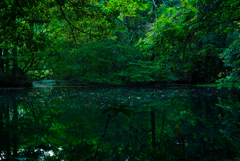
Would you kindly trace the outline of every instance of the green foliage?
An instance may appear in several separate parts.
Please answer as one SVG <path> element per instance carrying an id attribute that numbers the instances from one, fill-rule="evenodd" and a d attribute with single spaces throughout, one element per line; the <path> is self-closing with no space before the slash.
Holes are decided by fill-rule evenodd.
<path id="1" fill-rule="evenodd" d="M 217 75 L 222 77 L 229 76 L 218 81 L 237 81 L 239 76 L 238 64 L 239 56 L 237 52 L 238 36 L 239 7 L 240 3 L 232 0 L 216 2 L 212 1 L 182 0 L 178 1 L 168 0 L 161 1 L 141 0 L 127 0 L 92 1 L 86 0 L 81 2 L 76 0 L 64 1 L 57 0 L 47 1 L 18 0 L 20 1 L 6 0 L 1 4 L 0 18 L 4 20 L 0 24 L 0 30 L 2 34 L 0 38 L 0 49 L 7 50 L 17 49 L 17 55 L 10 52 L 6 55 L 1 55 L 0 67 L 6 76 L 7 65 L 13 65 L 12 61 L 17 60 L 17 66 L 22 69 L 30 80 L 42 79 L 54 74 L 51 78 L 57 78 L 86 83 L 117 84 L 146 83 L 157 81 L 173 81 L 177 80 L 194 83 L 211 83 L 218 79 Z M 232 71 L 226 74 L 225 69 Z M 225 68 L 222 62 L 224 58 Z"/>
<path id="2" fill-rule="evenodd" d="M 240 41 L 239 36 L 224 52 L 219 55 L 224 59 L 223 61 L 227 67 L 231 67 L 232 70 L 229 73 L 228 71 L 228 76 L 226 76 L 226 78 L 219 79 L 218 82 L 220 82 L 224 85 L 225 83 L 232 82 L 239 82 L 240 74 L 240 54 L 239 49 Z M 222 73 L 219 73 L 219 75 L 220 77 Z"/>
<path id="3" fill-rule="evenodd" d="M 72 53 L 73 48 L 91 42 L 98 41 L 103 38 L 116 39 L 114 34 L 116 30 L 123 32 L 122 27 L 116 23 L 118 15 L 127 16 L 134 16 L 137 10 L 146 10 L 145 2 L 132 0 L 126 1 L 118 1 L 114 0 L 108 1 L 74 1 L 62 1 L 56 0 L 45 2 L 47 1 L 42 1 L 34 2 L 30 0 L 22 0 L 18 1 L 6 0 L 1 4 L 0 18 L 5 21 L 1 21 L 0 26 L 1 35 L 0 40 L 0 49 L 9 49 L 17 46 L 18 54 L 12 58 L 12 54 L 3 57 L 1 52 L 1 58 L 8 61 L 12 59 L 18 59 L 18 66 L 31 77 L 31 80 L 40 79 L 47 77 L 46 71 L 51 69 L 58 60 L 60 54 L 67 53 L 70 49 Z M 86 77 L 89 78 L 96 79 L 96 82 L 103 82 L 108 83 L 107 79 L 99 79 L 93 77 L 97 77 L 97 73 L 90 73 L 88 72 Z M 102 57 L 98 57 L 96 61 L 100 61 L 103 63 Z M 62 68 L 70 68 L 67 65 Z M 95 69 L 100 67 L 96 64 Z M 111 80 L 114 80 L 114 76 L 112 76 Z M 128 3 L 133 4 L 129 7 Z M 67 48 L 65 44 L 69 45 Z"/>
<path id="4" fill-rule="evenodd" d="M 145 37 L 139 39 L 138 45 L 144 52 L 144 54 L 150 55 L 158 61 L 163 70 L 167 70 L 169 69 L 181 80 L 191 81 L 194 83 L 200 82 L 205 83 L 213 82 L 217 79 L 217 75 L 227 68 L 224 68 L 218 55 L 234 41 L 232 32 L 236 31 L 237 27 L 234 23 L 238 18 L 239 13 L 235 9 L 232 1 L 223 1 L 216 3 L 210 2 L 203 3 L 200 1 L 194 1 L 182 0 L 179 4 L 167 6 L 166 4 L 162 4 L 158 9 L 159 15 L 156 20 L 152 25 Z M 239 3 L 234 2 L 235 5 L 239 5 Z M 229 8 L 225 6 L 232 6 Z M 217 12 L 221 10 L 221 13 Z"/>
<path id="5" fill-rule="evenodd" d="M 138 48 L 131 45 L 128 45 L 110 40 L 104 40 L 99 42 L 95 42 L 87 45 L 84 45 L 77 49 L 65 48 L 65 52 L 61 54 L 62 61 L 58 62 L 59 63 L 53 67 L 53 72 L 59 74 L 61 78 L 73 81 L 79 81 L 85 83 L 98 83 L 121 84 L 127 84 L 133 82 L 140 82 L 163 81 L 168 80 L 168 73 L 170 76 L 170 72 L 165 74 L 161 69 L 156 62 L 147 61 L 147 57 L 144 58 Z"/>

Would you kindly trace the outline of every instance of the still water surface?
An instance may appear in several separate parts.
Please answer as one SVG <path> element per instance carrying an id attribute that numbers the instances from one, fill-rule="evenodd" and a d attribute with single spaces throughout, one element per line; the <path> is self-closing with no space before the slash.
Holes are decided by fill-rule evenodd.
<path id="1" fill-rule="evenodd" d="M 0 89 L 0 160 L 8 158 L 8 160 L 56 160 L 73 161 L 92 160 L 107 161 L 164 160 L 187 160 L 191 161 L 196 160 L 236 160 L 240 158 L 240 114 L 239 105 L 240 97 L 232 91 L 225 89 L 219 90 L 215 88 L 191 87 L 178 86 L 174 87 L 134 88 L 94 88 L 72 87 L 50 87 L 15 89 Z M 103 111 L 112 106 L 110 103 L 121 105 L 130 105 L 125 108 L 133 110 L 131 117 L 129 117 L 120 112 L 114 117 L 109 117 L 108 113 L 102 115 Z"/>

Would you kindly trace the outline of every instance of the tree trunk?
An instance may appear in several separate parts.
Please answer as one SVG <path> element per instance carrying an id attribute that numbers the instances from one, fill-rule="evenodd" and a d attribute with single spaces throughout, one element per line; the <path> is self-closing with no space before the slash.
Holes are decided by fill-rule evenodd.
<path id="1" fill-rule="evenodd" d="M 150 112 L 151 116 L 151 124 L 152 138 L 152 146 L 155 147 L 156 146 L 156 142 L 155 137 L 156 137 L 155 130 L 156 129 L 155 124 L 155 112 L 152 108 Z"/>
<path id="2" fill-rule="evenodd" d="M 13 102 L 13 115 L 14 113 L 13 118 L 13 123 L 14 121 L 13 126 L 14 126 L 13 141 L 13 156 L 17 157 L 15 156 L 17 156 L 18 146 L 18 141 L 17 137 L 18 131 L 18 113 L 17 108 L 18 106 L 16 98 L 16 95 L 13 95 L 12 100 L 13 100 L 12 104 Z"/>
<path id="3" fill-rule="evenodd" d="M 13 55 L 14 59 L 13 57 L 13 63 L 12 76 L 14 78 L 16 78 L 18 64 L 17 63 L 17 46 L 15 46 L 12 50 Z"/>
<path id="4" fill-rule="evenodd" d="M 10 99 L 9 101 L 10 97 L 8 95 L 7 97 L 5 109 L 5 115 L 6 125 L 6 129 L 7 129 L 5 138 L 6 144 L 6 156 L 7 160 L 10 160 L 11 152 L 10 139 L 9 126 L 10 122 L 9 124 L 10 117 L 9 119 L 10 115 L 9 116 L 10 107 Z"/>
<path id="5" fill-rule="evenodd" d="M 4 56 L 8 57 L 6 58 L 8 59 L 5 59 L 6 68 L 6 72 L 10 71 L 9 70 L 9 56 L 8 58 L 9 54 L 8 49 L 4 49 Z"/>
<path id="6" fill-rule="evenodd" d="M 4 131 L 3 130 L 4 124 L 3 120 L 4 120 L 3 116 L 4 116 L 5 103 L 5 99 L 4 98 L 0 98 L 0 108 L 1 106 L 0 111 L 0 150 L 4 149 Z"/>
<path id="7" fill-rule="evenodd" d="M 2 59 L 3 55 L 3 50 L 4 49 L 0 48 L 0 74 L 1 72 L 4 73 L 4 59 Z"/>

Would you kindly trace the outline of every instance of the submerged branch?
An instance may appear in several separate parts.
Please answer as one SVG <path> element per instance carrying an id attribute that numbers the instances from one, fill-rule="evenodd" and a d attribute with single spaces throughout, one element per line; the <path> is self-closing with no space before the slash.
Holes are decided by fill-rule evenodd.
<path id="1" fill-rule="evenodd" d="M 99 141 L 95 154 L 93 157 L 86 159 L 86 161 L 89 160 L 96 158 L 98 154 L 98 151 L 101 141 L 104 137 L 106 133 L 108 122 L 109 124 L 110 117 L 114 117 L 112 116 L 111 115 L 109 112 L 108 117 L 105 127 L 104 132 L 102 136 Z M 116 116 L 115 114 L 114 116 Z"/>

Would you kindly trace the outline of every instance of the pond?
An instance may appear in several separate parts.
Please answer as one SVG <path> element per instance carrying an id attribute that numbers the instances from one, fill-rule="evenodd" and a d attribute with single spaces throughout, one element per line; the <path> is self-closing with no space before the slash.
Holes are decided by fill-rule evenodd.
<path id="1" fill-rule="evenodd" d="M 0 90 L 0 140 L 1 160 L 8 158 L 8 160 L 51 160 L 76 161 L 87 160 L 112 161 L 159 160 L 187 160 L 191 161 L 196 160 L 232 160 L 240 158 L 240 119 L 239 106 L 240 96 L 234 91 L 222 89 L 186 86 L 151 87 L 133 88 L 122 87 L 114 88 L 97 88 L 79 87 L 44 87 L 38 88 L 4 89 Z M 115 108 L 120 105 L 125 111 L 120 111 L 115 117 L 112 110 L 103 114 L 104 110 L 113 107 Z"/>

